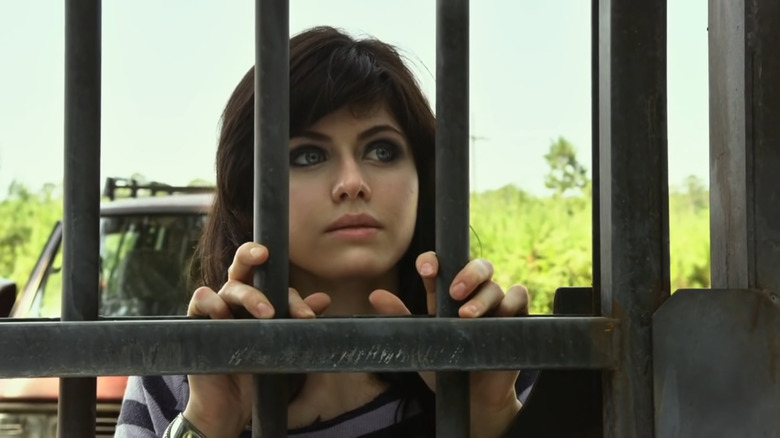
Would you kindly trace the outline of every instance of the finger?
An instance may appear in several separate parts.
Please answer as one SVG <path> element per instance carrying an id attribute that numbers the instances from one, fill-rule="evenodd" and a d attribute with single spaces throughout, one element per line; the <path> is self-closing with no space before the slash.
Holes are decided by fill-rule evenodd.
<path id="1" fill-rule="evenodd" d="M 410 311 L 398 296 L 386 290 L 379 289 L 372 292 L 369 296 L 369 301 L 380 316 L 381 315 L 411 315 Z"/>
<path id="2" fill-rule="evenodd" d="M 372 292 L 369 296 L 369 301 L 373 306 L 379 315 L 397 316 L 404 316 L 412 314 L 398 296 L 386 290 L 379 289 Z M 430 390 L 435 391 L 435 373 L 422 371 L 419 374 Z"/>
<path id="3" fill-rule="evenodd" d="M 313 310 L 301 297 L 297 290 L 293 288 L 288 288 L 289 291 L 288 296 L 288 303 L 290 315 L 292 318 L 309 319 L 314 318 L 316 315 Z"/>
<path id="4" fill-rule="evenodd" d="M 330 296 L 322 292 L 318 292 L 310 295 L 306 297 L 303 301 L 313 310 L 316 315 L 322 315 L 329 306 L 331 302 Z"/>
<path id="5" fill-rule="evenodd" d="M 293 288 L 289 288 L 289 308 L 291 317 L 296 318 L 308 319 L 313 318 L 317 315 L 321 314 L 330 304 L 330 297 L 324 293 L 318 293 L 310 295 L 306 299 L 302 299 L 298 291 Z"/>
<path id="6" fill-rule="evenodd" d="M 229 280 L 217 294 L 226 302 L 228 306 L 242 308 L 246 309 L 253 317 L 264 319 L 273 317 L 275 312 L 273 307 L 264 294 L 253 287 L 236 280 Z"/>
<path id="7" fill-rule="evenodd" d="M 505 294 L 499 285 L 495 282 L 491 280 L 486 282 L 478 288 L 476 294 L 459 309 L 459 316 L 463 318 L 478 318 L 499 307 L 501 303 L 505 298 Z"/>
<path id="8" fill-rule="evenodd" d="M 470 261 L 454 278 L 449 291 L 452 298 L 456 300 L 464 300 L 484 283 L 491 280 L 494 272 L 492 263 L 485 259 L 479 258 Z"/>
<path id="9" fill-rule="evenodd" d="M 369 296 L 369 300 L 379 315 L 384 315 L 405 316 L 412 315 L 410 311 L 400 299 L 398 296 L 386 290 L 379 289 L 372 292 Z M 421 372 L 419 374 L 431 390 L 435 391 L 435 372 Z"/>
<path id="10" fill-rule="evenodd" d="M 439 267 L 437 255 L 432 251 L 428 251 L 418 256 L 416 262 L 416 268 L 424 283 L 426 291 L 430 294 L 435 294 L 436 290 L 436 278 Z"/>
<path id="11" fill-rule="evenodd" d="M 228 305 L 218 294 L 208 287 L 199 287 L 193 294 L 193 296 L 189 303 L 187 311 L 187 316 L 194 317 L 208 317 L 212 319 L 229 319 L 233 317 L 232 313 Z"/>
<path id="12" fill-rule="evenodd" d="M 252 242 L 248 242 L 241 245 L 236 251 L 233 262 L 228 269 L 228 280 L 235 280 L 247 284 L 253 284 L 253 275 L 255 267 L 267 261 L 268 257 L 268 251 L 265 246 Z"/>
<path id="13" fill-rule="evenodd" d="M 436 313 L 436 278 L 439 268 L 438 259 L 434 251 L 428 251 L 418 256 L 416 263 L 416 268 L 422 279 L 426 293 L 426 301 L 428 312 L 431 315 Z"/>
<path id="14" fill-rule="evenodd" d="M 493 313 L 497 317 L 503 317 L 524 316 L 529 314 L 529 294 L 526 288 L 520 285 L 513 285 L 506 293 L 505 297 Z"/>

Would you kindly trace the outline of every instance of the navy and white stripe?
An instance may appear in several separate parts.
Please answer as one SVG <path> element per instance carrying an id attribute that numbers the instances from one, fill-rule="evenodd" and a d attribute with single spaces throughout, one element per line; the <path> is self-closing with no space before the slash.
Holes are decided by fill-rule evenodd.
<path id="1" fill-rule="evenodd" d="M 341 438 L 354 437 L 377 438 L 403 436 L 407 438 L 426 437 L 426 424 L 430 422 L 419 403 L 414 400 L 404 400 L 399 392 L 391 388 L 364 406 L 326 421 L 321 421 L 306 427 L 289 430 L 289 438 Z M 184 410 L 189 396 L 189 387 L 186 376 L 147 376 L 143 377 L 129 377 L 125 394 L 114 438 L 158 438 L 163 436 L 165 430 L 178 414 Z M 522 372 L 516 386 L 520 401 L 524 402 L 536 377 L 536 372 Z M 246 430 L 239 438 L 251 438 L 251 430 Z"/>

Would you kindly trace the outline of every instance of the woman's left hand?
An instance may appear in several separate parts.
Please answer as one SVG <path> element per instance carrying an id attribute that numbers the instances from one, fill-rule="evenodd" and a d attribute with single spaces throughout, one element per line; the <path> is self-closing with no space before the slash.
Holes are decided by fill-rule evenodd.
<path id="1" fill-rule="evenodd" d="M 493 265 L 485 259 L 473 259 L 454 277 L 448 292 L 453 299 L 460 301 L 470 297 L 459 309 L 460 318 L 499 317 L 511 317 L 528 315 L 529 296 L 526 288 L 517 284 L 505 291 L 493 279 Z M 498 437 L 510 424 L 522 406 L 517 397 L 514 385 L 520 371 L 479 371 L 471 373 L 471 437 Z M 416 261 L 417 270 L 421 276 L 426 289 L 428 313 L 432 315 L 436 313 L 436 278 L 439 266 L 435 252 L 427 252 L 420 255 Z M 397 296 L 385 290 L 377 290 L 370 295 L 369 300 L 380 315 L 407 315 L 412 313 Z M 435 372 L 421 372 L 420 374 L 430 388 L 435 391 Z"/>

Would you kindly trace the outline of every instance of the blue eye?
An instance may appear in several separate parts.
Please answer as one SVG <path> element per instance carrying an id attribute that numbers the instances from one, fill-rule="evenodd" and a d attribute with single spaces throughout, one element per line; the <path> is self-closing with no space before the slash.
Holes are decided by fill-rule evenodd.
<path id="1" fill-rule="evenodd" d="M 325 152 L 319 148 L 311 146 L 303 146 L 296 148 L 290 152 L 290 166 L 304 167 L 316 165 L 326 160 Z"/>
<path id="2" fill-rule="evenodd" d="M 373 142 L 367 149 L 366 156 L 369 159 L 376 160 L 382 162 L 391 162 L 398 158 L 399 152 L 399 147 L 393 143 L 386 141 Z"/>

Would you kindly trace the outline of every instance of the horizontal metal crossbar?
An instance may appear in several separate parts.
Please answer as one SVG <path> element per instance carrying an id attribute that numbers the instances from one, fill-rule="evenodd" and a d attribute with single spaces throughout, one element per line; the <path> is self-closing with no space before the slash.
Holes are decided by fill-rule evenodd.
<path id="1" fill-rule="evenodd" d="M 0 351 L 5 359 L 0 362 L 0 378 L 23 377 L 80 377 L 110 375 L 283 372 L 386 371 L 551 368 L 586 369 L 614 369 L 617 365 L 617 320 L 600 317 L 541 317 L 487 318 L 472 320 L 454 318 L 394 317 L 325 318 L 313 321 L 297 320 L 259 320 L 131 319 L 79 322 L 32 320 L 25 322 L 0 321 Z"/>

